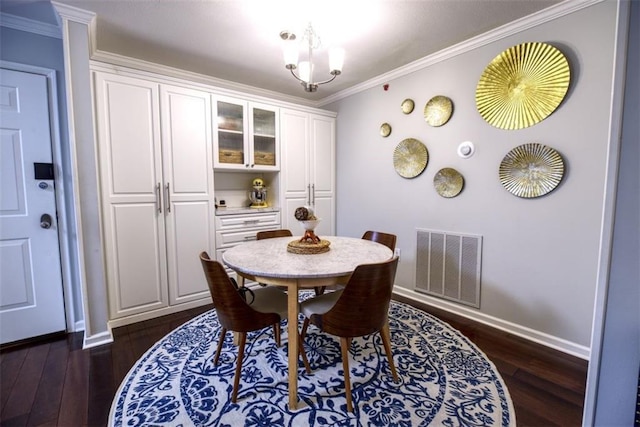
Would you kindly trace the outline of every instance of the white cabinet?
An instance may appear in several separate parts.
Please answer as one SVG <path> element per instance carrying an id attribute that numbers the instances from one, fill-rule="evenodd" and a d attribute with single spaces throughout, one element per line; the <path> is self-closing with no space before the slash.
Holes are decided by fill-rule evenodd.
<path id="1" fill-rule="evenodd" d="M 282 227 L 291 229 L 294 235 L 302 230 L 294 217 L 296 207 L 308 205 L 313 207 L 316 216 L 322 220 L 315 232 L 320 236 L 335 234 L 335 118 L 293 110 L 284 110 L 280 111 L 281 125 L 281 156 L 282 160 L 281 177 L 281 195 Z"/>
<path id="2" fill-rule="evenodd" d="M 213 101 L 216 130 L 214 136 L 214 167 L 218 170 L 268 171 L 279 171 L 279 130 L 278 109 L 274 107 L 236 99 L 216 96 Z"/>
<path id="3" fill-rule="evenodd" d="M 213 187 L 211 97 L 205 92 L 166 85 L 127 76 L 96 72 L 95 77 L 95 95 L 101 188 L 102 226 L 104 239 L 110 313 L 111 320 L 152 312 L 185 303 L 208 298 L 208 289 L 198 255 L 201 250 L 213 251 L 215 247 L 213 221 L 215 211 Z"/>
<path id="4" fill-rule="evenodd" d="M 222 254 L 228 249 L 241 243 L 249 241 L 256 240 L 256 235 L 258 231 L 271 230 L 280 228 L 281 221 L 280 212 L 276 211 L 271 212 L 249 213 L 244 213 L 224 215 L 217 215 L 215 218 L 216 240 L 216 259 L 223 264 Z"/>

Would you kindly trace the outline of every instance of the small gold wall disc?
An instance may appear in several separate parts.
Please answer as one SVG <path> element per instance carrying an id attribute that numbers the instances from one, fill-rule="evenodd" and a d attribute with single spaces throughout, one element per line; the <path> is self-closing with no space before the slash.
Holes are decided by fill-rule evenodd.
<path id="1" fill-rule="evenodd" d="M 424 113 L 425 120 L 430 126 L 437 127 L 441 126 L 447 123 L 451 116 L 453 111 L 453 104 L 450 98 L 438 95 L 430 99 L 425 106 Z"/>
<path id="2" fill-rule="evenodd" d="M 457 196 L 462 190 L 464 183 L 463 176 L 456 170 L 452 168 L 442 168 L 434 177 L 434 187 L 439 195 L 446 198 L 451 198 Z"/>
<path id="3" fill-rule="evenodd" d="M 393 159 L 394 168 L 399 175 L 405 178 L 413 178 L 421 174 L 424 170 L 428 162 L 428 152 L 426 146 L 415 138 L 407 138 L 399 143 L 394 150 Z"/>

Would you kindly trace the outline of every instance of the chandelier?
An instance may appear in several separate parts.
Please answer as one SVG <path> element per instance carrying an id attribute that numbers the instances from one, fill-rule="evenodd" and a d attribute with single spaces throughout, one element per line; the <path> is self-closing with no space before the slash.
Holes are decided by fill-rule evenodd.
<path id="1" fill-rule="evenodd" d="M 319 85 L 328 83 L 334 80 L 337 76 L 341 74 L 344 60 L 344 50 L 339 48 L 334 48 L 329 50 L 329 72 L 331 76 L 329 79 L 322 81 L 314 81 L 313 51 L 318 49 L 321 45 L 320 38 L 309 23 L 302 37 L 302 42 L 307 42 L 308 54 L 308 61 L 303 61 L 298 63 L 298 50 L 299 46 L 296 41 L 297 37 L 294 33 L 287 31 L 282 31 L 280 34 L 281 39 L 285 42 L 283 47 L 285 66 L 304 88 L 306 92 L 313 92 L 317 91 Z M 298 68 L 298 74 L 294 71 Z"/>

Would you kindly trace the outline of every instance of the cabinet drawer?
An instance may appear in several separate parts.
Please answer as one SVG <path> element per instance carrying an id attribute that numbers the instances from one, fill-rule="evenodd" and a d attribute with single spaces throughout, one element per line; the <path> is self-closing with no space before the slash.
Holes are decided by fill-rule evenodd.
<path id="1" fill-rule="evenodd" d="M 250 228 L 257 228 L 279 226 L 280 224 L 280 212 L 268 212 L 268 213 L 237 215 L 215 216 L 216 225 L 215 226 L 217 231 L 236 230 Z M 255 235 L 255 230 L 253 234 Z"/>
<path id="2" fill-rule="evenodd" d="M 256 240 L 256 234 L 258 230 L 254 229 L 249 230 L 241 230 L 229 232 L 224 232 L 216 231 L 216 246 L 219 248 L 225 247 L 234 246 L 240 243 Z"/>

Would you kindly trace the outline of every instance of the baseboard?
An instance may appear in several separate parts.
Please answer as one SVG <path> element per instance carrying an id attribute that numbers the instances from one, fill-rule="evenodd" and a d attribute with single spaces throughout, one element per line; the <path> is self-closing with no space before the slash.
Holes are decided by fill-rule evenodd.
<path id="1" fill-rule="evenodd" d="M 404 288 L 395 286 L 393 292 L 399 295 L 415 301 L 433 306 L 446 311 L 506 332 L 545 346 L 585 360 L 590 360 L 590 349 L 584 346 L 538 331 L 485 314 L 472 309 L 455 304 Z"/>
<path id="2" fill-rule="evenodd" d="M 70 332 L 78 332 L 85 331 L 85 324 L 84 320 L 80 320 L 80 321 L 75 322 L 73 326 L 73 330 Z"/>
<path id="3" fill-rule="evenodd" d="M 83 344 L 83 349 L 86 349 L 112 343 L 113 341 L 113 336 L 110 328 L 108 331 L 97 334 L 91 336 L 87 336 L 85 331 L 85 334 Z"/>
<path id="4" fill-rule="evenodd" d="M 170 306 L 159 309 L 110 320 L 108 324 L 111 329 L 136 323 L 163 316 L 198 307 L 211 303 L 211 297 L 207 297 L 196 300 L 179 304 L 174 306 Z"/>

